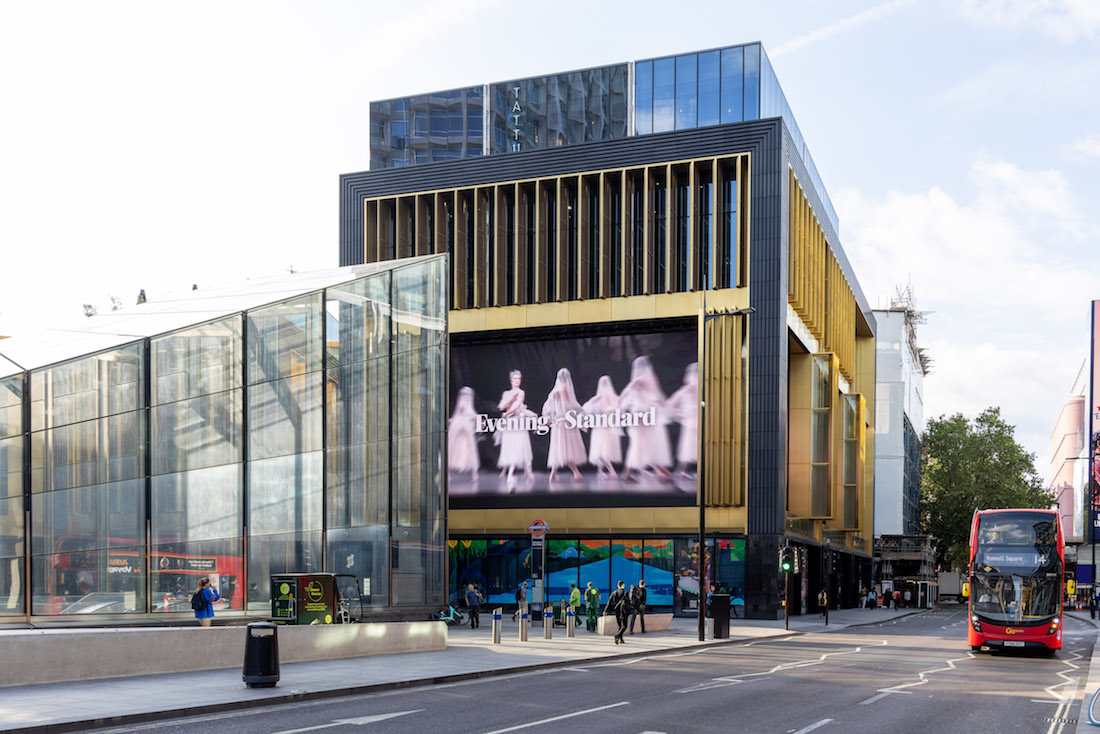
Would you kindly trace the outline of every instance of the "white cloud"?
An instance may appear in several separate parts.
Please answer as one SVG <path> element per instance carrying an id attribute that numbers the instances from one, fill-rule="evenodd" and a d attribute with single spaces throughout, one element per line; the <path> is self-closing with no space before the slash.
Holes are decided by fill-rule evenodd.
<path id="1" fill-rule="evenodd" d="M 827 24 L 779 45 L 769 52 L 769 56 L 774 59 L 805 47 L 863 26 L 893 14 L 913 4 L 913 0 L 892 0 Z"/>
<path id="2" fill-rule="evenodd" d="M 1100 4 L 1094 0 L 962 0 L 952 4 L 962 16 L 976 25 L 1028 32 L 1039 31 L 1067 43 L 1083 38 L 1093 38 L 1100 32 Z"/>
<path id="3" fill-rule="evenodd" d="M 872 306 L 884 306 L 899 283 L 912 282 L 917 308 L 933 312 L 917 336 L 935 361 L 926 389 L 925 416 L 961 412 L 972 417 L 985 407 L 1001 406 L 1008 421 L 1018 426 L 1018 439 L 1037 456 L 1040 474 L 1046 474 L 1050 434 L 1088 345 L 1088 301 L 1100 297 L 1100 262 L 1090 255 L 1098 224 L 1083 214 L 1065 177 L 1057 170 L 1027 171 L 1005 161 L 977 160 L 968 169 L 977 192 L 965 201 L 938 187 L 912 193 L 895 191 L 873 198 L 853 190 L 842 190 L 834 199 L 844 230 L 844 246 Z"/>
<path id="4" fill-rule="evenodd" d="M 1076 140 L 1071 144 L 1072 151 L 1078 154 L 1090 157 L 1100 157 L 1100 135 L 1094 135 Z"/>

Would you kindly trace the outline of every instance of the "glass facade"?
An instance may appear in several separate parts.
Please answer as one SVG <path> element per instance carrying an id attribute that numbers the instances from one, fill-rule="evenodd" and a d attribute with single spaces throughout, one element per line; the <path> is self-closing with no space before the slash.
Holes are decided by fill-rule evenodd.
<path id="1" fill-rule="evenodd" d="M 612 66 L 491 84 L 488 109 L 489 125 L 492 134 L 489 144 L 489 153 L 510 152 L 622 138 L 627 135 L 629 92 L 627 63 Z"/>
<path id="2" fill-rule="evenodd" d="M 779 117 L 783 119 L 834 231 L 839 231 L 837 216 L 769 59 L 759 42 L 730 47 L 440 92 L 370 103 L 371 170 L 620 138 L 646 134 Z M 633 134 L 630 129 L 630 91 L 633 95 Z M 628 87 L 633 65 L 633 91 Z"/>
<path id="3" fill-rule="evenodd" d="M 481 156 L 483 151 L 483 87 L 476 86 L 370 103 L 370 138 L 372 170 Z"/>
<path id="4" fill-rule="evenodd" d="M 604 537 L 571 539 L 555 538 L 546 540 L 546 588 L 550 602 L 568 599 L 571 583 L 583 590 L 590 581 L 601 592 L 603 604 L 620 579 L 628 586 L 645 579 L 649 609 L 693 613 L 698 604 L 698 537 L 628 539 Z M 449 596 L 452 604 L 458 604 L 468 583 L 476 583 L 486 592 L 486 605 L 514 606 L 516 591 L 524 581 L 528 581 L 528 600 L 533 603 L 541 602 L 533 594 L 530 538 L 452 538 L 449 542 L 450 564 Z M 735 598 L 743 598 L 745 574 L 745 542 L 743 538 L 722 537 L 708 539 L 708 556 L 717 567 L 708 564 L 707 579 Z"/>
<path id="5" fill-rule="evenodd" d="M 218 613 L 268 610 L 271 573 L 325 571 L 354 574 L 360 581 L 366 606 L 375 611 L 442 603 L 444 592 L 445 495 L 439 470 L 444 426 L 447 260 L 440 256 L 408 260 L 393 268 L 343 269 L 332 285 L 78 358 L 0 379 L 0 615 L 191 614 L 189 600 L 200 576 L 210 576 L 221 593 Z M 29 554 L 23 549 L 25 509 L 29 509 Z M 23 579 L 29 555 L 30 588 Z"/>

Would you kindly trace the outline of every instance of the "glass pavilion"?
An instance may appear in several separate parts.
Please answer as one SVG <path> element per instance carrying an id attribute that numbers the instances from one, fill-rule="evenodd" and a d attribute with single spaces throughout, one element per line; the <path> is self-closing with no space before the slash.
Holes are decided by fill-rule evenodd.
<path id="1" fill-rule="evenodd" d="M 325 571 L 354 574 L 361 583 L 365 612 L 394 618 L 421 612 L 444 601 L 445 494 L 440 467 L 445 430 L 447 256 L 430 257 L 250 280 L 244 289 L 204 290 L 89 318 L 76 329 L 0 341 L 0 623 L 25 618 L 70 620 L 110 614 L 109 619 L 191 617 L 189 598 L 201 576 L 211 576 L 224 599 L 218 615 L 267 613 L 270 573 Z"/>

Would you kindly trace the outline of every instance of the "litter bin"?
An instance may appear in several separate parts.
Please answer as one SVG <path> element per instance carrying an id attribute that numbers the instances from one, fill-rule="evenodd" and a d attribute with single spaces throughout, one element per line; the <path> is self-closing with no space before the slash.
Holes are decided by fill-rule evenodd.
<path id="1" fill-rule="evenodd" d="M 710 604 L 710 611 L 713 622 L 713 635 L 714 639 L 729 639 L 730 617 L 730 596 L 727 594 L 713 594 Z"/>
<path id="2" fill-rule="evenodd" d="M 247 636 L 242 675 L 243 681 L 250 687 L 274 687 L 280 678 L 277 633 L 277 625 L 267 622 L 258 622 L 247 625 Z"/>

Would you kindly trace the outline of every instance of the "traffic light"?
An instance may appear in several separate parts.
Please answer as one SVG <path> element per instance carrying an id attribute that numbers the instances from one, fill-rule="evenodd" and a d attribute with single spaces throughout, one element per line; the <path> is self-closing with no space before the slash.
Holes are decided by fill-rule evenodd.
<path id="1" fill-rule="evenodd" d="M 795 572 L 795 556 L 794 549 L 789 546 L 784 546 L 780 548 L 779 561 L 780 571 L 784 573 L 791 573 Z"/>

